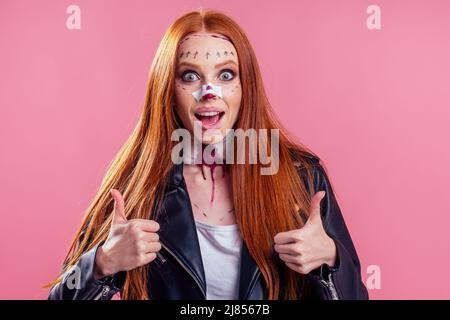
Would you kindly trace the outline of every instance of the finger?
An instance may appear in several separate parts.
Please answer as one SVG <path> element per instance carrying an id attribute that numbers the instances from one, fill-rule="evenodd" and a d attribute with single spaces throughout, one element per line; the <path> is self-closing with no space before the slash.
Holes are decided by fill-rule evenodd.
<path id="1" fill-rule="evenodd" d="M 299 265 L 298 258 L 298 256 L 297 255 L 285 254 L 279 254 L 279 258 L 285 262 L 294 263 Z"/>
<path id="2" fill-rule="evenodd" d="M 151 232 L 144 232 L 143 237 L 142 235 L 142 240 L 146 242 L 158 242 L 159 240 L 159 235 L 157 233 Z"/>
<path id="3" fill-rule="evenodd" d="M 156 253 L 157 252 L 161 249 L 161 244 L 158 240 L 157 242 L 145 242 L 142 248 L 143 248 L 143 252 L 146 254 L 154 252 Z"/>
<path id="4" fill-rule="evenodd" d="M 288 254 L 301 254 L 301 253 L 298 246 L 300 244 L 296 243 L 289 243 L 287 244 L 275 244 L 274 247 L 275 251 L 279 253 Z"/>
<path id="5" fill-rule="evenodd" d="M 140 264 L 141 265 L 145 265 L 149 263 L 155 259 L 157 255 L 156 252 L 151 252 L 146 254 L 145 253 L 144 258 Z"/>
<path id="6" fill-rule="evenodd" d="M 283 232 L 278 233 L 274 238 L 274 242 L 277 244 L 284 244 L 302 241 L 302 234 L 301 229 L 297 229 L 289 231 Z"/>
<path id="7" fill-rule="evenodd" d="M 285 261 L 286 266 L 287 266 L 291 269 L 297 272 L 302 274 L 306 274 L 310 272 L 304 267 L 294 263 L 286 262 Z"/>
<path id="8" fill-rule="evenodd" d="M 321 223 L 321 215 L 320 213 L 321 207 L 320 205 L 321 201 L 325 195 L 325 191 L 320 191 L 316 193 L 315 193 L 311 200 L 310 208 L 309 213 L 310 215 L 308 219 L 307 223 L 315 223 L 320 221 Z"/>
<path id="9" fill-rule="evenodd" d="M 119 191 L 115 189 L 111 189 L 110 193 L 113 197 L 114 201 L 114 207 L 112 219 L 112 225 L 117 224 L 122 224 L 127 222 L 127 220 L 125 214 L 125 206 L 123 197 Z"/>
<path id="10" fill-rule="evenodd" d="M 160 226 L 156 221 L 147 219 L 131 219 L 132 223 L 137 226 L 140 230 L 148 232 L 156 232 L 159 230 Z"/>

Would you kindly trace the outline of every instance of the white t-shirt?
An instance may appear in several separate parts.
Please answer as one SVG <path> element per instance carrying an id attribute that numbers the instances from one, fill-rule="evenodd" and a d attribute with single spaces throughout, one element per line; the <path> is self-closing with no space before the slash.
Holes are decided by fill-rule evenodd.
<path id="1" fill-rule="evenodd" d="M 239 296 L 239 285 L 240 255 L 242 247 L 242 237 L 239 228 L 237 224 L 223 226 L 206 224 L 199 221 L 195 220 L 203 264 L 205 273 L 207 289 L 207 300 L 236 300 Z"/>

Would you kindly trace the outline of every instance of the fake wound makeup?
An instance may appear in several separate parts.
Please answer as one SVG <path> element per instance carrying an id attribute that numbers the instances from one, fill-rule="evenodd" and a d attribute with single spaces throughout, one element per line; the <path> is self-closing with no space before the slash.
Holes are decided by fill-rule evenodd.
<path id="1" fill-rule="evenodd" d="M 208 51 L 204 53 L 205 58 L 207 59 L 213 54 L 217 55 L 215 56 L 218 57 L 222 57 L 235 56 L 235 54 L 233 51 L 229 51 L 226 50 L 222 51 L 215 51 L 215 53 L 213 51 L 212 53 Z M 185 58 L 191 58 L 196 59 L 199 54 L 199 52 L 197 51 L 182 51 L 179 55 L 179 57 L 180 59 L 184 57 Z"/>
<path id="2" fill-rule="evenodd" d="M 202 85 L 200 89 L 197 90 L 192 93 L 193 97 L 195 98 L 197 102 L 201 102 L 199 101 L 204 100 L 210 99 L 216 96 L 220 98 L 223 98 L 222 91 L 222 87 L 220 86 L 215 85 L 211 83 L 207 83 L 207 84 Z"/>
<path id="3" fill-rule="evenodd" d="M 215 181 L 214 172 L 217 167 L 221 167 L 222 171 L 222 178 L 226 177 L 225 176 L 225 165 L 223 164 L 211 163 L 213 164 L 197 164 L 197 166 L 201 167 L 203 179 L 206 180 L 206 177 L 204 171 L 204 166 L 208 167 L 210 171 L 211 181 L 212 185 L 210 186 L 212 187 L 211 192 L 210 203 L 213 203 L 214 201 L 215 189 Z"/>

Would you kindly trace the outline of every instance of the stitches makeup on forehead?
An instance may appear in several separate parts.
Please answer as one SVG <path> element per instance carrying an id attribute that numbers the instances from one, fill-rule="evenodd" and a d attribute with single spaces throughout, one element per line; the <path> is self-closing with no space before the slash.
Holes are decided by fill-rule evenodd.
<path id="1" fill-rule="evenodd" d="M 187 58 L 192 55 L 195 60 L 199 52 L 197 51 L 195 51 L 195 53 L 190 52 L 192 51 L 188 51 L 186 52 L 182 51 L 179 56 L 179 58 L 182 58 L 183 56 L 186 58 Z M 236 56 L 235 55 L 233 51 L 223 51 L 223 53 L 222 53 L 224 57 L 228 57 L 228 55 L 232 56 Z M 211 54 L 210 52 L 206 52 L 205 55 L 207 60 Z M 216 55 L 217 57 L 221 57 L 221 53 L 218 51 L 216 51 Z"/>
<path id="2" fill-rule="evenodd" d="M 222 39 L 231 43 L 232 44 L 231 40 L 226 36 L 221 35 L 209 34 L 189 34 L 179 42 L 178 47 L 180 47 L 182 43 L 183 43 L 191 37 L 198 36 L 207 36 Z M 182 58 L 183 56 L 187 58 L 192 55 L 195 60 L 198 54 L 198 51 L 193 52 L 189 51 L 185 52 L 183 50 L 180 54 L 179 58 Z M 222 54 L 227 57 L 228 55 L 233 56 L 235 56 L 235 54 L 232 50 L 228 51 L 224 50 Z M 206 52 L 205 54 L 207 60 L 209 56 L 210 56 L 211 52 Z M 217 57 L 221 57 L 221 53 L 217 50 L 216 55 Z"/>

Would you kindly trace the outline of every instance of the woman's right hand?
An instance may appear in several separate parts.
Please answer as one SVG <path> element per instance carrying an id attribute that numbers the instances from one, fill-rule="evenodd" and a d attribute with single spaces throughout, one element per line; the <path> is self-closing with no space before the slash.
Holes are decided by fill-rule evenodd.
<path id="1" fill-rule="evenodd" d="M 100 278 L 114 274 L 120 271 L 127 271 L 149 263 L 156 258 L 156 254 L 161 248 L 158 234 L 156 233 L 159 229 L 159 225 L 155 220 L 141 219 L 135 219 L 127 220 L 125 216 L 125 209 L 124 200 L 119 191 L 115 189 L 111 189 L 111 193 L 114 199 L 114 208 L 112 222 L 108 237 L 102 246 L 98 248 L 95 263 L 95 277 Z"/>

